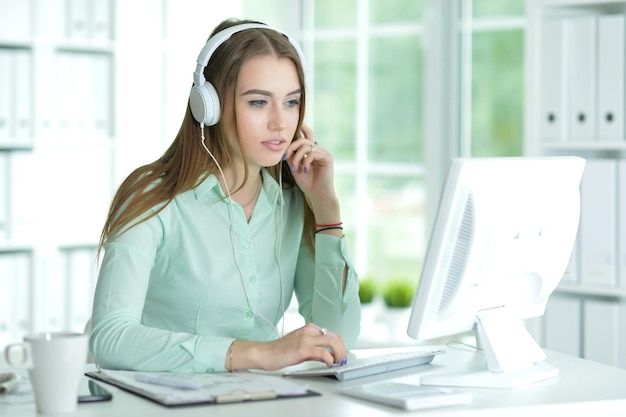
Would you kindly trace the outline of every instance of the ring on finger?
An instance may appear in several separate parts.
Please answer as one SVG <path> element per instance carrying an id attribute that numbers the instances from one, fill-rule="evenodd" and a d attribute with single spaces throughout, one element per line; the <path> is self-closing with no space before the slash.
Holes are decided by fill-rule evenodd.
<path id="1" fill-rule="evenodd" d="M 306 152 L 303 157 L 303 159 L 305 159 L 309 156 L 308 155 Z"/>
<path id="2" fill-rule="evenodd" d="M 328 330 L 325 328 L 321 328 L 320 331 L 323 336 L 325 336 L 327 334 Z"/>

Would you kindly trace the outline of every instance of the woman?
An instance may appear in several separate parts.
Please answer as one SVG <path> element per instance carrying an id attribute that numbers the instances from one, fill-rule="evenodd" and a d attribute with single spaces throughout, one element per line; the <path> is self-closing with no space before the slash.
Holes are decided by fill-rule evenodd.
<path id="1" fill-rule="evenodd" d="M 347 351 L 355 342 L 359 332 L 360 312 L 357 276 L 348 258 L 346 241 L 341 226 L 340 208 L 333 184 L 333 156 L 315 141 L 312 131 L 304 124 L 305 96 L 303 57 L 297 45 L 287 35 L 256 22 L 227 20 L 217 27 L 200 55 L 188 107 L 180 131 L 166 153 L 153 163 L 138 168 L 122 183 L 113 200 L 98 249 L 105 250 L 94 300 L 90 349 L 97 363 L 103 368 L 182 372 L 215 372 L 248 369 L 274 370 L 311 360 L 331 364 L 345 364 Z M 276 327 L 295 292 L 306 325 L 285 335 Z"/>

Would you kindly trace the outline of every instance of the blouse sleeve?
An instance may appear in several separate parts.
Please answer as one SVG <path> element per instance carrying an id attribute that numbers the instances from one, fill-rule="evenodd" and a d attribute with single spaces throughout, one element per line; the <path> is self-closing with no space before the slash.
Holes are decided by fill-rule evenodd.
<path id="1" fill-rule="evenodd" d="M 142 313 L 149 284 L 150 273 L 163 232 L 158 215 L 132 228 L 105 245 L 105 251 L 94 298 L 92 318 L 92 329 L 90 337 L 90 349 L 97 364 L 104 368 L 152 371 L 195 372 L 217 372 L 224 371 L 224 354 L 233 339 L 221 337 L 206 337 L 188 333 L 170 331 L 142 325 Z"/>
<path id="2" fill-rule="evenodd" d="M 304 242 L 300 248 L 296 273 L 295 290 L 299 305 L 299 311 L 306 322 L 311 322 L 340 334 L 348 350 L 355 346 L 360 330 L 360 321 L 361 311 L 358 293 L 358 277 L 348 255 L 346 237 L 340 238 L 326 234 L 316 234 L 315 239 L 315 257 Z M 342 281 L 345 268 L 347 275 L 345 289 L 342 289 Z"/>

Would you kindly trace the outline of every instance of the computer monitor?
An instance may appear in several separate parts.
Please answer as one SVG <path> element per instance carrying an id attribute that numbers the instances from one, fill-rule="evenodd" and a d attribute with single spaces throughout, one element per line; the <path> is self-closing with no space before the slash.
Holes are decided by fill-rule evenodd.
<path id="1" fill-rule="evenodd" d="M 413 305 L 407 333 L 412 338 L 422 341 L 475 331 L 477 346 L 485 356 L 485 367 L 471 372 L 422 376 L 422 385 L 494 387 L 516 387 L 558 376 L 558 369 L 545 362 L 546 355 L 526 329 L 523 320 L 543 315 L 548 299 L 566 271 L 577 234 L 580 212 L 580 183 L 586 160 L 578 157 L 502 157 L 498 158 L 458 158 L 451 161 L 439 204 Z"/>

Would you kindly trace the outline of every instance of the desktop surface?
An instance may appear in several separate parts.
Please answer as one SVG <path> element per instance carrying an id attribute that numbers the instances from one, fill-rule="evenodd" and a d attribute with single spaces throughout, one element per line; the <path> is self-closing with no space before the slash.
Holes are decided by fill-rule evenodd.
<path id="1" fill-rule="evenodd" d="M 361 417 L 397 415 L 442 416 L 508 416 L 551 415 L 587 416 L 600 412 L 605 416 L 626 416 L 626 370 L 597 363 L 554 352 L 548 351 L 548 362 L 561 370 L 558 377 L 520 388 L 511 389 L 458 388 L 458 390 L 471 393 L 473 400 L 471 404 L 457 407 L 409 412 L 341 395 L 335 391 L 340 387 L 383 381 L 418 383 L 423 374 L 468 370 L 485 364 L 481 354 L 465 347 L 457 348 L 448 347 L 446 353 L 436 356 L 431 364 L 374 376 L 343 382 L 325 377 L 302 378 L 300 382 L 309 384 L 309 388 L 322 396 L 229 404 L 167 408 L 109 385 L 105 385 L 113 394 L 113 400 L 108 402 L 80 404 L 74 416 L 154 416 L 225 416 L 232 417 L 253 415 L 257 416 L 296 415 L 300 417 L 316 416 L 357 416 Z M 36 416 L 35 404 L 11 405 L 0 403 L 0 415 L 8 417 Z M 357 357 L 384 352 L 391 349 L 365 349 L 352 352 Z M 87 370 L 94 370 L 93 365 L 87 365 Z"/>

